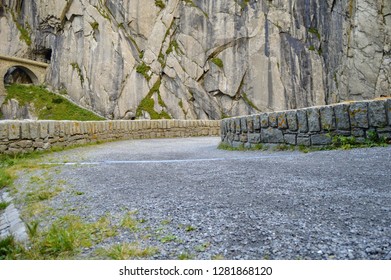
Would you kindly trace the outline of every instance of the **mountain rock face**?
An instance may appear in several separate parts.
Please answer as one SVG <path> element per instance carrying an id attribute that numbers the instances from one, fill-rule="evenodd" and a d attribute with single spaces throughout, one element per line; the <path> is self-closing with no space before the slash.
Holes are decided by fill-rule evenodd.
<path id="1" fill-rule="evenodd" d="M 386 0 L 103 0 L 0 0 L 0 54 L 23 57 L 50 59 L 50 68 L 47 77 L 48 86 L 58 92 L 66 93 L 73 101 L 110 119 L 155 118 L 198 119 L 219 119 L 223 117 L 251 114 L 261 111 L 280 110 L 332 103 L 348 100 L 368 99 L 391 94 L 391 1 Z"/>

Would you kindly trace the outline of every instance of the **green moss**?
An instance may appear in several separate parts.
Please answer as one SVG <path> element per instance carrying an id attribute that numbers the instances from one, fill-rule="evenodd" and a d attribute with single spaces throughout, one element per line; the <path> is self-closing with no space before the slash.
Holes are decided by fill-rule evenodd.
<path id="1" fill-rule="evenodd" d="M 92 28 L 94 31 L 99 29 L 99 23 L 95 21 L 96 22 L 91 22 L 90 24 Z"/>
<path id="2" fill-rule="evenodd" d="M 77 64 L 79 63 L 74 62 L 70 64 L 72 67 L 72 69 L 77 71 L 81 84 L 82 86 L 84 82 L 84 77 L 81 69 L 79 65 Z"/>
<path id="3" fill-rule="evenodd" d="M 181 50 L 177 41 L 176 40 L 172 40 L 170 43 L 170 44 L 167 50 L 166 51 L 167 56 L 169 54 L 175 50 L 175 52 L 179 55 L 183 55 L 183 51 Z"/>
<path id="4" fill-rule="evenodd" d="M 241 8 L 243 11 L 249 4 L 250 0 L 235 0 L 235 1 Z"/>
<path id="5" fill-rule="evenodd" d="M 143 111 L 148 112 L 149 116 L 150 115 L 151 119 L 171 119 L 171 116 L 166 112 L 164 110 L 160 113 L 156 112 L 154 109 L 155 102 L 153 98 L 152 98 L 155 93 L 157 92 L 159 105 L 163 106 L 161 107 L 166 107 L 166 106 L 160 95 L 159 88 L 160 90 L 161 80 L 159 79 L 154 85 L 149 92 L 146 97 L 142 100 L 137 109 L 136 113 L 136 117 L 141 117 Z"/>
<path id="6" fill-rule="evenodd" d="M 215 57 L 211 59 L 211 63 L 212 62 L 219 67 L 222 68 L 224 67 L 223 61 L 219 58 L 217 57 Z"/>
<path id="7" fill-rule="evenodd" d="M 34 86 L 28 86 L 15 84 L 7 87 L 7 100 L 12 99 L 17 99 L 20 105 L 34 104 L 34 110 L 39 119 L 44 120 L 78 120 L 82 121 L 97 120 L 102 120 L 104 119 L 87 110 L 81 108 L 62 97 L 46 90 L 45 88 Z"/>
<path id="8" fill-rule="evenodd" d="M 181 1 L 188 5 L 192 7 L 196 8 L 201 11 L 204 15 L 206 17 L 208 17 L 208 14 L 200 8 L 191 0 L 183 0 Z"/>
<path id="9" fill-rule="evenodd" d="M 144 77 L 148 82 L 151 78 L 151 75 L 150 77 L 149 72 L 151 68 L 151 67 L 147 65 L 143 62 L 136 67 L 136 72 L 144 76 Z"/>
<path id="10" fill-rule="evenodd" d="M 165 3 L 161 0 L 155 0 L 155 5 L 161 9 L 164 9 L 166 7 Z"/>
<path id="11" fill-rule="evenodd" d="M 242 97 L 249 106 L 257 110 L 258 111 L 262 111 L 250 100 L 245 92 L 243 92 L 242 95 Z"/>
<path id="12" fill-rule="evenodd" d="M 22 26 L 17 20 L 14 12 L 11 11 L 12 18 L 16 26 L 20 33 L 20 40 L 24 41 L 25 42 L 27 46 L 31 46 L 32 42 L 31 35 L 31 28 L 27 21 L 26 23 L 25 21 L 25 27 Z"/>
<path id="13" fill-rule="evenodd" d="M 318 30 L 319 29 L 317 29 L 313 27 L 312 27 L 308 29 L 308 32 L 315 35 L 318 39 L 319 41 L 321 38 L 321 36 Z"/>

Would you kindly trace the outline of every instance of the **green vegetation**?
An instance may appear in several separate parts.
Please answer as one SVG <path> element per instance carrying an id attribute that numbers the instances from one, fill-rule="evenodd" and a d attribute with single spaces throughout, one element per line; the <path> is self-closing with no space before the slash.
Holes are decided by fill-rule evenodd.
<path id="1" fill-rule="evenodd" d="M 262 111 L 250 100 L 245 92 L 243 92 L 242 95 L 242 97 L 248 105 L 258 111 Z"/>
<path id="2" fill-rule="evenodd" d="M 84 82 L 84 77 L 81 69 L 79 65 L 77 64 L 79 63 L 74 63 L 76 62 L 70 64 L 72 67 L 72 69 L 77 71 L 81 84 L 82 86 Z"/>
<path id="3" fill-rule="evenodd" d="M 313 27 L 312 27 L 308 29 L 308 32 L 315 35 L 318 39 L 319 41 L 321 38 L 321 36 L 318 30 L 319 29 L 317 29 Z"/>
<path id="4" fill-rule="evenodd" d="M 90 23 L 90 24 L 92 28 L 94 31 L 99 29 L 99 23 L 95 21 L 93 22 Z"/>
<path id="5" fill-rule="evenodd" d="M 21 106 L 31 104 L 35 113 L 40 120 L 77 120 L 81 121 L 100 120 L 104 119 L 87 110 L 81 108 L 62 97 L 53 93 L 52 93 L 41 87 L 35 86 L 14 84 L 7 87 L 7 100 L 16 98 Z M 1 179 L 1 172 L 0 177 Z"/>
<path id="6" fill-rule="evenodd" d="M 141 102 L 138 107 L 136 113 L 136 117 L 141 117 L 143 111 L 148 112 L 149 116 L 150 115 L 151 119 L 171 119 L 170 115 L 166 112 L 163 109 L 161 113 L 156 112 L 154 108 L 155 102 L 152 96 L 156 93 L 158 96 L 158 102 L 160 106 L 165 107 L 167 107 L 166 106 L 160 95 L 160 93 L 159 89 L 161 84 L 161 80 L 159 78 L 147 95 Z"/>
<path id="7" fill-rule="evenodd" d="M 117 244 L 112 246 L 108 248 L 99 249 L 97 254 L 104 258 L 108 259 L 117 260 L 140 259 L 150 257 L 158 253 L 158 249 L 153 247 L 148 247 L 144 249 L 140 248 L 140 246 L 136 243 L 130 244 L 125 243 L 121 244 Z"/>
<path id="8" fill-rule="evenodd" d="M 12 18 L 16 26 L 20 33 L 20 40 L 24 41 L 25 42 L 27 46 L 31 46 L 32 42 L 31 35 L 31 27 L 28 22 L 25 22 L 25 26 L 27 27 L 23 27 L 17 20 L 14 12 L 12 10 L 11 12 Z"/>
<path id="9" fill-rule="evenodd" d="M 170 44 L 167 50 L 166 49 L 166 54 L 168 55 L 175 50 L 175 52 L 179 55 L 183 55 L 183 51 L 181 50 L 177 41 L 176 40 L 172 40 L 170 43 Z"/>
<path id="10" fill-rule="evenodd" d="M 216 57 L 215 57 L 211 59 L 211 63 L 212 62 L 220 68 L 223 68 L 224 66 L 223 62 L 220 58 Z"/>
<path id="11" fill-rule="evenodd" d="M 161 0 L 155 0 L 155 5 L 161 9 L 164 9 L 166 7 L 165 3 Z"/>
<path id="12" fill-rule="evenodd" d="M 235 0 L 235 1 L 241 8 L 243 10 L 247 7 L 250 1 L 251 0 Z"/>
<path id="13" fill-rule="evenodd" d="M 138 65 L 136 68 L 136 72 L 144 76 L 147 81 L 149 81 L 151 78 L 150 74 L 149 76 L 149 72 L 151 68 L 151 67 L 147 65 L 143 62 L 141 63 L 143 64 Z"/>
<path id="14" fill-rule="evenodd" d="M 264 150 L 268 150 L 268 147 L 263 145 L 264 144 L 256 144 L 251 147 L 248 148 L 246 147 L 242 144 L 237 147 L 233 147 L 227 143 L 223 142 L 221 142 L 218 147 L 218 149 L 222 150 L 233 151 L 255 151 Z"/>
<path id="15" fill-rule="evenodd" d="M 8 207 L 9 203 L 7 202 L 0 202 L 0 211 L 3 210 L 4 210 Z"/>

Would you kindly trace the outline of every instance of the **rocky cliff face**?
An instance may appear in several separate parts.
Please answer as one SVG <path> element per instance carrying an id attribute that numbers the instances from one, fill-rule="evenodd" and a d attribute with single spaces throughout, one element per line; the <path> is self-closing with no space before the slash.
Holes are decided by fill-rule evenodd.
<path id="1" fill-rule="evenodd" d="M 349 100 L 367 99 L 391 94 L 391 0 L 160 0 L 34 0 L 30 1 L 0 0 L 0 54 L 51 58 L 51 65 L 47 78 L 48 85 L 58 91 L 67 92 L 72 100 L 109 118 L 154 118 L 169 117 L 181 119 L 218 119 L 222 117 L 310 106 Z"/>

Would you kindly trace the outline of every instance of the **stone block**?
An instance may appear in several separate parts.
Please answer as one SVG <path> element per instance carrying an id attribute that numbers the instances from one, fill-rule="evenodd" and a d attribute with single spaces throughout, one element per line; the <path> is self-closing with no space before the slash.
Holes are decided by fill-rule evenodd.
<path id="1" fill-rule="evenodd" d="M 386 108 L 388 121 L 388 125 L 391 126 L 391 98 L 389 99 L 387 99 L 386 102 Z"/>
<path id="2" fill-rule="evenodd" d="M 249 116 L 249 118 L 248 116 L 246 120 L 247 122 L 247 131 L 251 133 L 255 132 L 254 131 L 254 121 L 253 116 Z"/>
<path id="3" fill-rule="evenodd" d="M 229 121 L 230 125 L 230 131 L 234 133 L 235 133 L 235 120 L 234 119 L 230 119 Z"/>
<path id="4" fill-rule="evenodd" d="M 236 118 L 234 119 L 235 123 L 235 132 L 236 134 L 240 134 L 241 132 L 241 122 L 240 118 Z"/>
<path id="5" fill-rule="evenodd" d="M 4 121 L 0 121 L 0 140 L 3 139 L 4 139 L 8 138 L 8 124 Z"/>
<path id="6" fill-rule="evenodd" d="M 246 132 L 245 134 L 241 134 L 240 137 L 240 142 L 242 142 L 243 143 L 248 142 L 248 136 Z"/>
<path id="7" fill-rule="evenodd" d="M 292 145 L 296 145 L 297 143 L 297 135 L 295 134 L 284 134 L 284 140 L 286 144 Z"/>
<path id="8" fill-rule="evenodd" d="M 309 136 L 298 136 L 297 139 L 297 145 L 302 146 L 302 145 L 305 146 L 310 146 L 311 144 L 311 140 Z"/>
<path id="9" fill-rule="evenodd" d="M 271 114 L 270 112 L 268 116 L 269 122 L 269 126 L 275 128 L 279 127 L 278 126 L 278 116 L 276 112 L 271 112 Z"/>
<path id="10" fill-rule="evenodd" d="M 308 132 L 308 123 L 306 110 L 298 110 L 297 113 L 298 126 L 299 132 L 306 133 Z"/>
<path id="11" fill-rule="evenodd" d="M 296 111 L 287 111 L 286 114 L 288 126 L 289 130 L 293 131 L 297 131 L 298 130 L 297 113 Z"/>
<path id="12" fill-rule="evenodd" d="M 284 136 L 281 130 L 274 128 L 269 127 L 271 128 L 263 129 L 261 131 L 261 141 L 264 143 L 284 143 Z"/>
<path id="13" fill-rule="evenodd" d="M 21 135 L 20 126 L 20 122 L 8 122 L 8 139 L 11 140 L 20 139 Z"/>
<path id="14" fill-rule="evenodd" d="M 367 128 L 369 127 L 368 114 L 368 103 L 366 102 L 353 102 L 349 107 L 349 112 L 350 120 L 352 128 Z"/>
<path id="15" fill-rule="evenodd" d="M 384 100 L 375 100 L 377 101 L 372 101 L 368 103 L 368 109 L 369 125 L 372 127 L 385 127 L 387 124 L 386 103 Z"/>
<path id="16" fill-rule="evenodd" d="M 245 144 L 239 141 L 233 141 L 232 143 L 232 147 L 237 148 L 241 147 Z"/>
<path id="17" fill-rule="evenodd" d="M 336 120 L 334 111 L 332 106 L 325 106 L 320 108 L 320 114 L 321 126 L 322 130 L 328 131 L 337 129 L 336 128 Z"/>
<path id="18" fill-rule="evenodd" d="M 286 114 L 285 112 L 278 112 L 277 114 L 278 124 L 278 128 L 281 129 L 287 129 L 288 127 L 287 119 Z"/>
<path id="19" fill-rule="evenodd" d="M 309 108 L 308 107 L 307 112 L 308 128 L 310 132 L 318 132 L 321 130 L 320 123 L 320 115 L 319 108 Z"/>
<path id="20" fill-rule="evenodd" d="M 246 133 L 247 131 L 247 118 L 245 117 L 241 117 L 240 120 L 241 128 L 241 132 Z"/>
<path id="21" fill-rule="evenodd" d="M 260 117 L 259 115 L 255 115 L 254 117 L 253 115 L 254 129 L 257 132 L 259 132 L 261 128 Z"/>
<path id="22" fill-rule="evenodd" d="M 334 106 L 334 110 L 336 121 L 336 126 L 338 130 L 350 130 L 349 110 L 349 106 L 346 104 L 339 104 Z"/>
<path id="23" fill-rule="evenodd" d="M 248 136 L 248 142 L 254 144 L 260 143 L 261 141 L 261 137 L 260 133 L 249 133 Z"/>
<path id="24" fill-rule="evenodd" d="M 355 128 L 351 130 L 351 135 L 355 137 L 364 137 L 365 135 L 365 130 L 363 129 L 357 128 Z"/>
<path id="25" fill-rule="evenodd" d="M 21 138 L 24 139 L 30 139 L 30 122 L 26 121 L 25 121 L 21 123 Z"/>
<path id="26" fill-rule="evenodd" d="M 260 119 L 261 125 L 262 128 L 266 128 L 269 127 L 269 118 L 267 113 L 264 113 L 260 115 Z"/>
<path id="27" fill-rule="evenodd" d="M 311 144 L 314 145 L 322 145 L 322 146 L 326 145 L 330 145 L 332 142 L 332 137 L 330 135 L 326 134 L 313 134 L 315 135 L 311 135 Z"/>
<path id="28" fill-rule="evenodd" d="M 30 138 L 33 139 L 38 139 L 39 137 L 39 124 L 36 122 L 30 122 L 29 124 L 30 134 Z"/>

